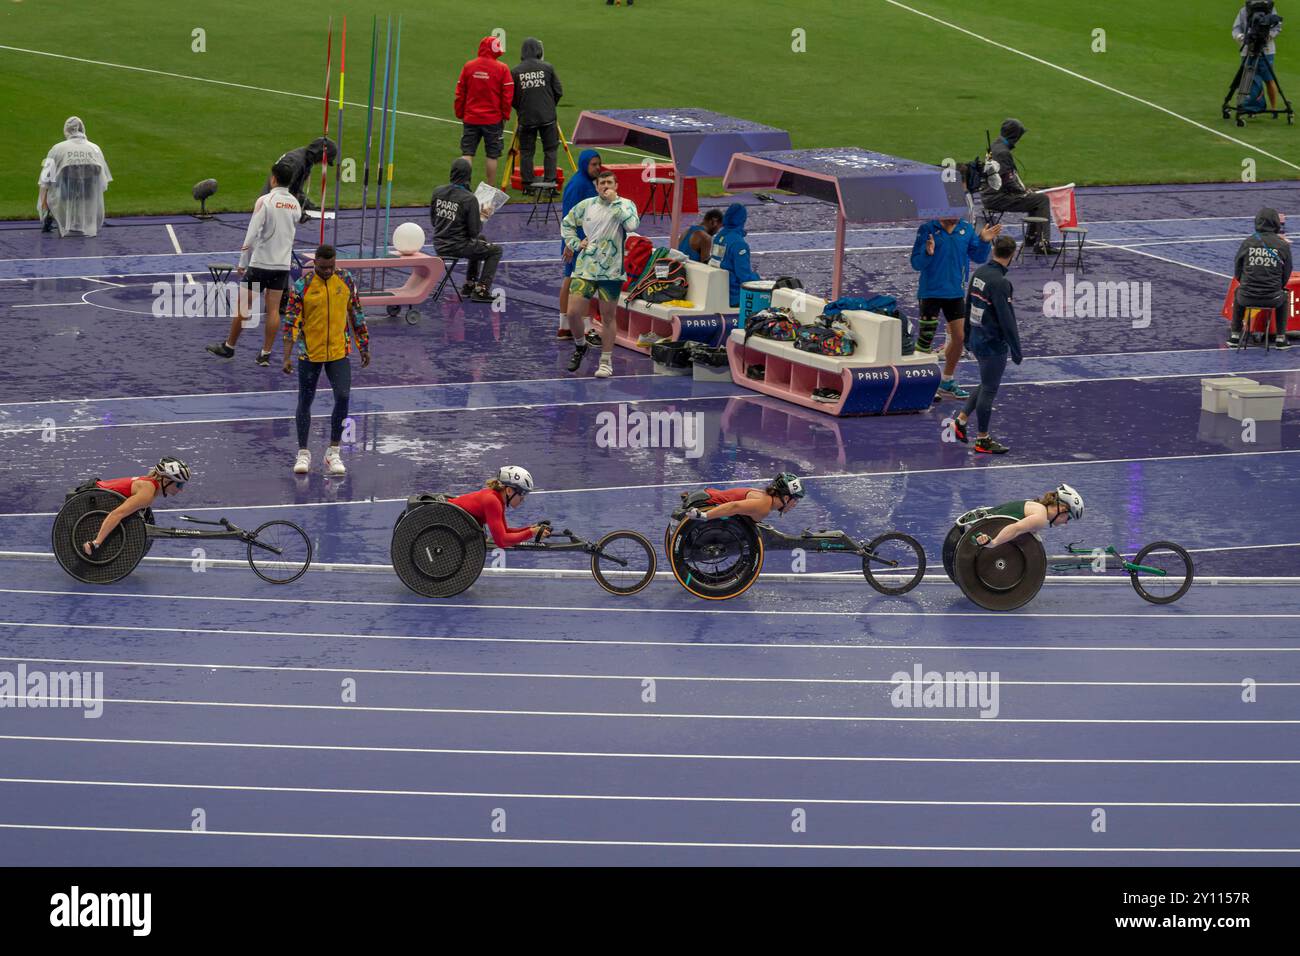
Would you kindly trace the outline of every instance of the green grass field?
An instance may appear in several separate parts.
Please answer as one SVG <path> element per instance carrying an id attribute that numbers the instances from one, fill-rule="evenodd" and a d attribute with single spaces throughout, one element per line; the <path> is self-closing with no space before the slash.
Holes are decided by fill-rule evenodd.
<path id="1" fill-rule="evenodd" d="M 507 63 L 515 63 L 523 37 L 538 35 L 566 85 L 560 120 L 567 134 L 580 109 L 645 106 L 704 107 L 787 128 L 797 147 L 855 145 L 928 162 L 972 158 L 1004 117 L 1014 114 L 1031 130 L 1019 150 L 1030 184 L 1240 181 L 1243 160 L 1254 158 L 1258 180 L 1293 178 L 1300 163 L 1300 127 L 1258 118 L 1240 130 L 1218 112 L 1237 60 L 1229 29 L 1237 6 L 1223 0 L 1138 4 L 1122 0 L 1005 0 L 997 5 L 966 0 L 911 0 L 909 6 L 1205 124 L 1209 131 L 881 0 L 717 0 L 643 0 L 634 7 L 609 7 L 599 0 L 414 4 L 356 2 L 276 7 L 240 0 L 217 5 L 151 0 L 7 0 L 0 14 L 3 113 L 11 171 L 0 184 L 0 218 L 33 218 L 39 164 L 71 113 L 84 118 L 91 139 L 102 145 L 115 178 L 108 199 L 109 214 L 192 211 L 191 184 L 210 175 L 222 182 L 213 209 L 247 210 L 273 158 L 321 134 L 326 15 L 348 15 L 350 28 L 343 155 L 358 158 L 364 129 L 371 15 L 404 14 L 399 108 L 416 114 L 398 119 L 394 204 L 424 204 L 457 153 L 460 127 L 451 110 L 455 78 L 480 38 L 498 26 L 506 31 Z M 1300 27 L 1279 39 L 1278 72 L 1285 89 L 1300 97 Z M 1106 53 L 1092 52 L 1094 29 L 1106 30 Z M 360 183 L 345 185 L 344 204 L 359 204 Z M 194 29 L 206 30 L 206 52 L 191 51 Z M 795 29 L 806 31 L 807 52 L 791 52 Z M 97 64 L 16 51 L 13 47 L 103 62 Z M 196 77 L 259 88 L 221 86 Z"/>

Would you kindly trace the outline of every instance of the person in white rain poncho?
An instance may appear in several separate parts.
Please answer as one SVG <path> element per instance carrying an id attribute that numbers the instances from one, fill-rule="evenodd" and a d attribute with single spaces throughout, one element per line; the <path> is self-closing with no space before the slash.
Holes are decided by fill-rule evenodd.
<path id="1" fill-rule="evenodd" d="M 39 179 L 38 213 L 43 223 L 43 231 L 50 232 L 56 224 L 62 237 L 72 232 L 94 237 L 104 223 L 104 209 L 103 194 L 112 178 L 100 147 L 88 140 L 82 120 L 76 116 L 68 118 L 64 125 L 65 140 L 53 146 L 44 160 Z"/>

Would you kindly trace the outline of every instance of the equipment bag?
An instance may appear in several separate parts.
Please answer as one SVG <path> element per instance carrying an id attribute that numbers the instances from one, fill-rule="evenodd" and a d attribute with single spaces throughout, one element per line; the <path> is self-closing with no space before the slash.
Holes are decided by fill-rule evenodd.
<path id="1" fill-rule="evenodd" d="M 729 362 L 726 347 L 702 347 L 694 350 L 691 354 L 691 361 L 693 365 L 699 365 L 707 367 L 718 368 L 727 366 Z"/>
<path id="2" fill-rule="evenodd" d="M 778 307 L 772 307 L 751 315 L 746 323 L 744 341 L 748 342 L 751 335 L 782 341 L 794 341 L 796 324 L 790 310 Z"/>
<path id="3" fill-rule="evenodd" d="M 670 341 L 657 343 L 651 347 L 651 356 L 653 361 L 671 368 L 688 368 L 691 364 L 691 353 L 702 346 L 692 341 Z"/>
<path id="4" fill-rule="evenodd" d="M 649 303 L 660 303 L 687 298 L 689 285 L 686 263 L 670 257 L 668 248 L 656 248 L 638 278 L 626 289 L 628 302 L 638 298 Z"/>
<path id="5" fill-rule="evenodd" d="M 851 333 L 840 322 L 833 325 L 822 324 L 799 326 L 794 343 L 796 348 L 812 353 L 831 356 L 848 356 L 854 353 L 856 343 Z"/>
<path id="6" fill-rule="evenodd" d="M 623 288 L 627 290 L 642 276 L 655 250 L 652 242 L 648 238 L 635 234 L 627 235 L 624 246 L 624 271 L 627 276 Z"/>
<path id="7" fill-rule="evenodd" d="M 898 319 L 902 323 L 901 346 L 901 354 L 905 356 L 913 354 L 915 350 L 915 343 L 908 321 L 904 316 L 894 296 L 878 294 L 868 297 L 842 297 L 829 303 L 824 307 L 822 315 L 834 317 L 847 310 L 866 311 Z"/>

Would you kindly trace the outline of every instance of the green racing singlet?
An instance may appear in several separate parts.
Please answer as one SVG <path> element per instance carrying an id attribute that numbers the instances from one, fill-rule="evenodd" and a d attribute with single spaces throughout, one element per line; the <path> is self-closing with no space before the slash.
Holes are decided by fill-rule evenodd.
<path id="1" fill-rule="evenodd" d="M 1025 510 L 1026 500 L 1019 500 L 1008 502 L 993 508 L 989 512 L 989 516 L 1006 516 L 1011 518 L 1016 521 L 1024 520 L 1026 514 Z"/>

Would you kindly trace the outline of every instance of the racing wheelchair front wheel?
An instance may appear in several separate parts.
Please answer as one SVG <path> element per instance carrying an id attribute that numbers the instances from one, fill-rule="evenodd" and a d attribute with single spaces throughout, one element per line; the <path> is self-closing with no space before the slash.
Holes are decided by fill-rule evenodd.
<path id="1" fill-rule="evenodd" d="M 591 571 L 598 584 L 609 593 L 624 596 L 638 593 L 652 581 L 657 567 L 657 561 L 653 545 L 641 534 L 631 531 L 615 531 L 604 536 L 596 545 L 596 551 L 591 558 Z"/>
<path id="2" fill-rule="evenodd" d="M 917 540 L 904 533 L 892 531 L 880 535 L 867 544 L 866 549 L 870 554 L 889 563 L 884 563 L 869 556 L 863 556 L 863 573 L 868 583 L 878 592 L 888 595 L 900 595 L 908 593 L 920 583 L 924 576 L 926 568 L 926 558 L 924 550 Z"/>

